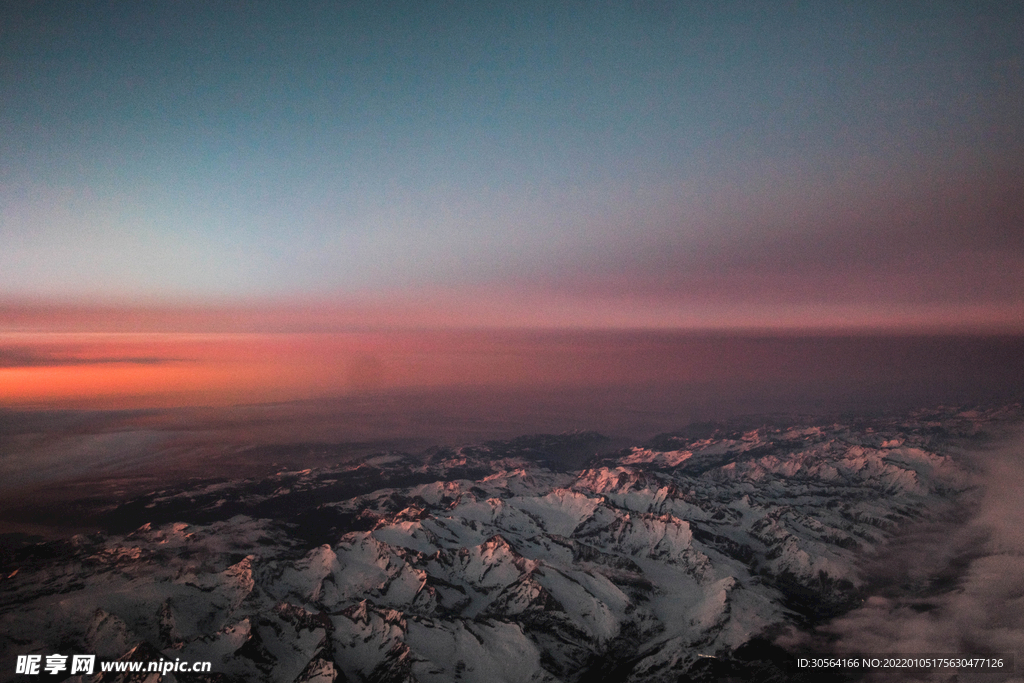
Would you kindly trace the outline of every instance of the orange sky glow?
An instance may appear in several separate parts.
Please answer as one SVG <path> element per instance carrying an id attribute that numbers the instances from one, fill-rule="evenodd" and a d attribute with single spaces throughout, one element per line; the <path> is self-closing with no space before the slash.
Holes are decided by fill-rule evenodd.
<path id="1" fill-rule="evenodd" d="M 438 299 L 363 306 L 294 305 L 214 307 L 22 305 L 5 308 L 0 329 L 0 407 L 124 408 L 246 404 L 345 395 L 360 391 L 445 386 L 576 386 L 600 383 L 706 379 L 711 355 L 715 373 L 743 372 L 744 360 L 717 357 L 712 343 L 696 356 L 677 353 L 657 334 L 682 329 L 769 334 L 877 332 L 1020 332 L 1021 326 L 1012 307 L 920 312 L 917 326 L 913 311 L 862 310 L 778 308 L 703 312 L 697 308 L 666 310 L 619 302 L 554 300 L 487 301 L 481 298 L 453 302 Z M 674 319 L 680 324 L 659 328 L 651 323 Z M 627 332 L 639 334 L 624 341 Z"/>

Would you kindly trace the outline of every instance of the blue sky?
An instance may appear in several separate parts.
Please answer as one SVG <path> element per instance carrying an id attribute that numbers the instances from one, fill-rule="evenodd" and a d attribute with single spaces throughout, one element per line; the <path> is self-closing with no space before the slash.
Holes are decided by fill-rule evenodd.
<path id="1" fill-rule="evenodd" d="M 566 316 L 565 324 L 722 325 L 739 316 L 811 318 L 946 324 L 959 318 L 1024 327 L 1023 165 L 1024 13 L 1018 3 L 228 3 L 8 3 L 0 13 L 0 300 L 195 305 L 280 301 L 475 302 L 478 308 L 556 301 L 543 323 L 558 326 L 560 311 L 592 312 Z"/>

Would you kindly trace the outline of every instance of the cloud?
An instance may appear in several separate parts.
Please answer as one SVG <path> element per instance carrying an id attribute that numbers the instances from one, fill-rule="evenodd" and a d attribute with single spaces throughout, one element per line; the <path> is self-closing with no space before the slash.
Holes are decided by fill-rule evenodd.
<path id="1" fill-rule="evenodd" d="M 872 593 L 859 608 L 819 628 L 815 634 L 783 639 L 794 650 L 843 654 L 864 653 L 914 654 L 918 653 L 985 654 L 1024 652 L 1024 508 L 1020 504 L 1020 492 L 1024 487 L 1024 433 L 1019 434 L 1000 448 L 975 454 L 979 486 L 965 516 L 942 523 L 925 525 L 909 531 L 864 569 Z M 944 680 L 937 670 L 927 680 Z"/>
<path id="2" fill-rule="evenodd" d="M 10 346 L 0 348 L 0 368 L 10 369 L 17 368 L 57 367 L 115 364 L 153 365 L 180 361 L 180 359 L 142 356 L 118 356 L 86 357 L 75 355 L 71 351 L 59 352 L 42 351 L 26 347 Z"/>

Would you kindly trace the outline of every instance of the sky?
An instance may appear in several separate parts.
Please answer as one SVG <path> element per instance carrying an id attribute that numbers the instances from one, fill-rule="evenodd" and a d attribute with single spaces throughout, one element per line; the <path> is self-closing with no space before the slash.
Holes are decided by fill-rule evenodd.
<path id="1" fill-rule="evenodd" d="M 388 329 L 929 330 L 1024 332 L 1024 32 L 1024 4 L 1009 2 L 651 2 L 302 2 L 2 3 L 0 19 L 0 366 L 25 372 L 53 352 L 33 335 L 350 333 Z M 113 369 L 118 351 L 82 351 L 73 337 L 59 337 L 65 348 L 49 372 Z M 169 358 L 135 346 L 128 367 L 139 372 Z"/>

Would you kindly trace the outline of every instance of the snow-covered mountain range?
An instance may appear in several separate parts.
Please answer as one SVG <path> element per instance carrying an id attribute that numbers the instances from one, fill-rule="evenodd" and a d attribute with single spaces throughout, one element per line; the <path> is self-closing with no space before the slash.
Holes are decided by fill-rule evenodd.
<path id="1" fill-rule="evenodd" d="M 703 424 L 570 467 L 558 454 L 600 448 L 603 437 L 590 433 L 530 437 L 418 454 L 384 453 L 335 467 L 282 471 L 269 479 L 203 482 L 155 492 L 111 509 L 107 520 L 149 520 L 134 530 L 27 545 L 13 554 L 0 585 L 0 661 L 8 678 L 18 654 L 95 653 L 100 659 L 155 658 L 212 661 L 213 677 L 168 674 L 163 680 L 426 682 L 476 681 L 670 681 L 734 676 L 742 680 L 799 680 L 786 653 L 771 642 L 783 629 L 803 628 L 854 607 L 862 599 L 858 564 L 907 524 L 944 515 L 972 485 L 971 473 L 957 454 L 963 444 L 1020 415 L 1016 407 L 989 412 L 941 411 L 897 419 L 733 425 Z"/>

